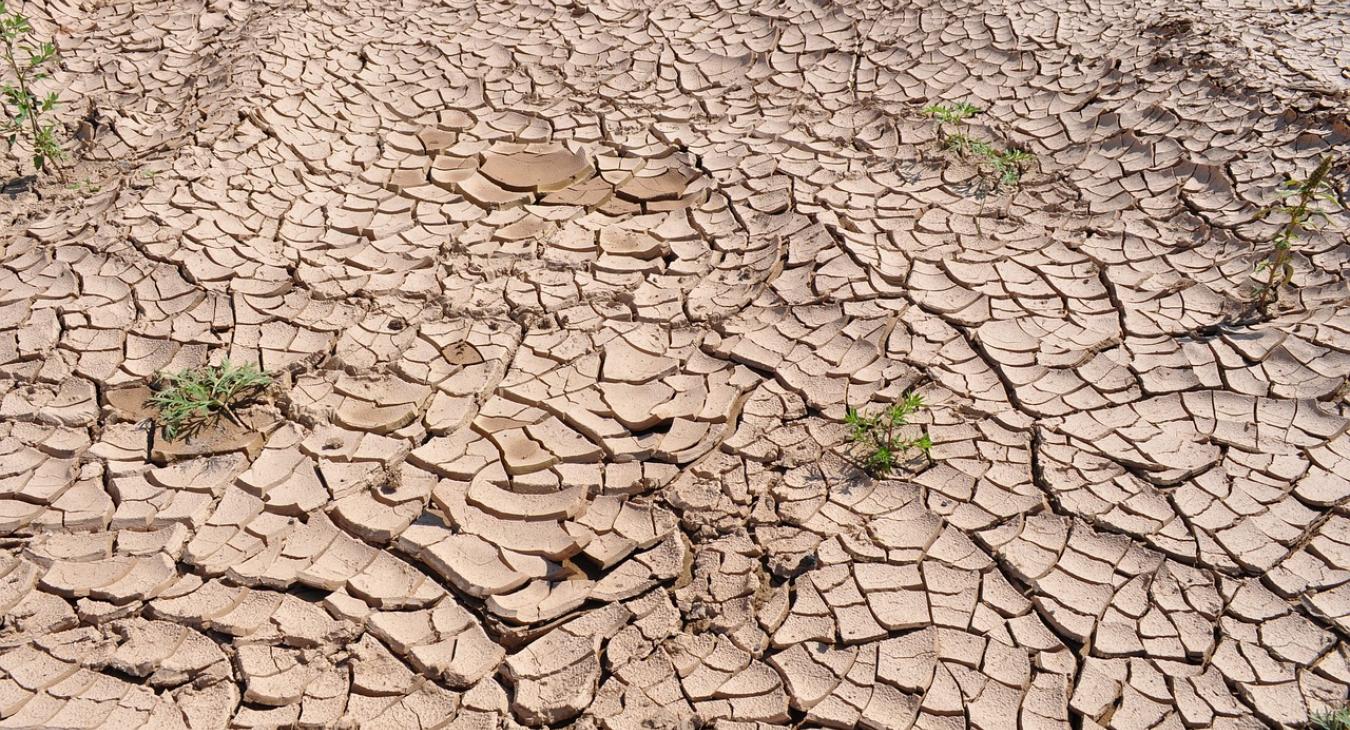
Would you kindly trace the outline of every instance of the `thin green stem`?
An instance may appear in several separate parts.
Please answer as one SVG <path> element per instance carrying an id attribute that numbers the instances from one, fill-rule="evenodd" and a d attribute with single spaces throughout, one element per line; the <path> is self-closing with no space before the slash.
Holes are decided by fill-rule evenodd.
<path id="1" fill-rule="evenodd" d="M 1285 209 L 1289 218 L 1282 230 L 1275 237 L 1272 257 L 1266 262 L 1267 280 L 1258 295 L 1257 306 L 1263 314 L 1267 314 L 1269 306 L 1278 300 L 1278 288 L 1292 278 L 1292 247 L 1294 239 L 1309 218 L 1309 206 L 1317 197 L 1332 166 L 1333 157 L 1326 154 L 1312 174 L 1300 187 L 1296 204 Z"/>
<path id="2" fill-rule="evenodd" d="M 6 61 L 15 76 L 21 105 L 19 116 L 26 116 L 30 130 L 31 140 L 36 152 L 40 156 L 44 166 L 50 165 L 62 182 L 66 180 L 64 173 L 54 155 L 45 153 L 38 148 L 44 136 L 38 121 L 40 103 L 32 93 L 29 87 L 29 76 L 19 65 L 16 55 L 16 35 L 30 27 L 25 23 L 15 26 L 13 33 L 6 32 L 4 36 L 4 49 Z M 30 57 L 29 72 L 34 65 L 33 60 L 36 57 L 30 47 L 28 51 Z"/>
<path id="3" fill-rule="evenodd" d="M 23 102 L 31 107 L 33 97 L 28 88 L 26 75 L 21 70 L 17 62 L 13 40 L 6 38 L 5 51 L 6 59 L 16 78 L 16 82 Z M 34 111 L 30 108 L 27 116 L 34 142 L 38 139 L 40 132 Z"/>

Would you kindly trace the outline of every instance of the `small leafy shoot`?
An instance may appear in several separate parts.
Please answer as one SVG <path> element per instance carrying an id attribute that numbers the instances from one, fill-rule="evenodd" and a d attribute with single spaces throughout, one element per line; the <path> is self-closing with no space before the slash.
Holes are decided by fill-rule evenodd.
<path id="1" fill-rule="evenodd" d="M 92 179 L 87 178 L 69 183 L 65 186 L 69 189 L 86 194 L 96 193 L 100 191 L 100 186 L 93 183 Z"/>
<path id="2" fill-rule="evenodd" d="M 33 30 L 26 17 L 7 8 L 4 0 L 0 0 L 0 53 L 14 80 L 0 85 L 0 133 L 12 150 L 20 137 L 25 137 L 32 148 L 34 168 L 39 172 L 51 169 L 64 181 L 64 174 L 57 164 L 66 157 L 58 136 L 56 123 L 44 121 L 59 102 L 56 91 L 39 97 L 33 89 L 35 85 L 50 76 L 44 68 L 56 55 L 55 45 L 49 42 L 38 43 L 31 38 Z"/>
<path id="3" fill-rule="evenodd" d="M 1001 185 L 1010 187 L 1015 186 L 1019 183 L 1026 166 L 1034 157 L 1029 153 L 1021 150 L 1010 149 L 1012 150 L 996 151 L 986 157 L 998 178 Z"/>
<path id="4" fill-rule="evenodd" d="M 1301 233 L 1313 229 L 1313 219 L 1326 220 L 1331 209 L 1340 207 L 1333 183 L 1328 179 L 1334 158 L 1328 154 L 1321 161 L 1310 177 L 1305 180 L 1292 179 L 1285 182 L 1277 192 L 1282 202 L 1262 210 L 1259 216 L 1263 218 L 1273 213 L 1281 215 L 1286 219 L 1284 224 L 1271 242 L 1272 249 L 1269 255 L 1257 264 L 1253 273 L 1257 275 L 1265 274 L 1265 281 L 1257 288 L 1253 305 L 1262 316 L 1268 316 L 1270 306 L 1277 301 L 1280 288 L 1292 280 L 1294 273 L 1292 258 L 1293 246 Z M 1321 204 L 1327 204 L 1328 208 L 1323 208 Z"/>
<path id="5" fill-rule="evenodd" d="M 968 102 L 959 102 L 952 105 L 936 104 L 925 107 L 922 111 L 926 115 L 936 120 L 940 123 L 955 124 L 961 123 L 981 112 L 980 108 Z"/>
<path id="6" fill-rule="evenodd" d="M 949 151 L 954 152 L 962 156 L 970 153 L 976 146 L 984 144 L 975 140 L 964 134 L 958 134 L 948 135 L 944 141 L 944 148 Z"/>
<path id="7" fill-rule="evenodd" d="M 862 465 L 874 477 L 883 477 L 888 475 L 904 462 L 906 453 L 915 450 L 928 454 L 932 446 L 932 440 L 926 432 L 917 437 L 907 438 L 896 432 L 909 423 L 909 417 L 923 409 L 925 404 L 920 393 L 905 393 L 899 401 L 875 414 L 865 415 L 852 406 L 847 408 L 845 418 L 850 430 L 850 441 L 863 448 Z"/>
<path id="8" fill-rule="evenodd" d="M 236 365 L 225 359 L 217 366 L 208 366 L 160 375 L 148 403 L 159 410 L 159 420 L 163 436 L 170 441 L 189 436 L 223 416 L 240 426 L 244 427 L 235 410 L 261 395 L 272 383 L 272 378 L 252 364 Z"/>
<path id="9" fill-rule="evenodd" d="M 923 108 L 922 113 L 935 121 L 938 140 L 943 148 L 962 157 L 974 156 L 978 159 L 982 172 L 986 173 L 1001 187 L 1014 187 L 1018 185 L 1027 166 L 1034 159 L 1030 153 L 1015 149 L 1000 149 L 989 143 L 974 138 L 969 132 L 966 121 L 983 112 L 980 108 L 967 102 L 959 102 L 954 104 L 934 104 Z M 959 131 L 949 133 L 945 125 L 959 126 Z"/>
<path id="10" fill-rule="evenodd" d="M 964 130 L 966 121 L 983 111 L 978 107 L 968 102 L 959 102 L 951 105 L 943 104 L 934 104 L 923 108 L 921 112 L 935 121 L 937 138 L 945 146 L 949 146 L 947 133 L 943 125 L 958 125 Z M 955 136 L 965 136 L 960 134 Z"/>
<path id="11" fill-rule="evenodd" d="M 962 134 L 954 134 L 947 137 L 944 145 L 946 149 L 963 157 L 970 156 L 976 157 L 984 170 L 989 171 L 999 186 L 1014 187 L 1019 184 L 1026 167 L 1034 158 L 1030 153 L 1021 150 L 1011 149 L 1003 150 L 987 143 Z"/>

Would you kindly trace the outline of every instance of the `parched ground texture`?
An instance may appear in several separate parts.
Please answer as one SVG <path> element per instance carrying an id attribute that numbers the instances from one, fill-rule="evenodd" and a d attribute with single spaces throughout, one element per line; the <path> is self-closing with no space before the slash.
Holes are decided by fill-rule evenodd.
<path id="1" fill-rule="evenodd" d="M 1332 1 L 866 0 L 347 1 L 31 0 L 20 7 L 60 48 L 63 119 L 78 135 L 77 188 L 8 186 L 0 214 L 0 727 L 697 728 L 1251 728 L 1294 725 L 1345 701 L 1350 680 L 1350 245 L 1344 212 L 1298 242 L 1293 280 L 1269 319 L 1249 316 L 1255 270 L 1279 224 L 1258 214 L 1287 177 L 1307 177 L 1323 155 L 1350 153 L 1350 8 Z M 221 360 L 256 363 L 279 379 L 268 401 L 190 442 L 167 442 L 147 424 L 146 387 L 155 373 Z M 918 416 L 935 445 L 887 480 L 858 471 L 843 422 L 846 404 L 872 412 L 914 388 L 932 405 Z M 991 191 L 968 162 L 941 151 L 922 106 L 942 100 L 982 106 L 970 133 L 1036 156 L 1019 187 Z"/>

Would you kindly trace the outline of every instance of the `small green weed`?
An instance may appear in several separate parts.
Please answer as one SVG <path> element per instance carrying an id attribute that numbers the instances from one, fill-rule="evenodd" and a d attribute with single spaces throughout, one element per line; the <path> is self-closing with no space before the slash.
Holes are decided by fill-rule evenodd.
<path id="1" fill-rule="evenodd" d="M 14 77 L 13 82 L 0 85 L 0 111 L 4 116 L 0 121 L 0 136 L 5 136 L 12 149 L 20 136 L 26 137 L 33 150 L 33 166 L 40 172 L 51 168 L 64 180 L 64 175 L 57 163 L 66 156 L 57 137 L 57 124 L 43 122 L 44 116 L 58 105 L 58 94 L 50 91 L 45 97 L 38 97 L 32 87 L 49 76 L 43 67 L 55 57 L 55 46 L 49 42 L 37 43 L 30 38 L 33 30 L 26 17 L 7 8 L 4 0 L 0 0 L 0 51 Z M 19 59 L 20 52 L 27 58 Z"/>
<path id="2" fill-rule="evenodd" d="M 983 166 L 991 172 L 1000 186 L 1015 187 L 1019 182 L 1027 164 L 1034 158 L 1031 154 L 1021 150 L 1012 149 L 1002 150 L 989 144 L 962 134 L 953 134 L 946 139 L 945 148 L 962 156 L 972 155 L 979 158 Z"/>
<path id="3" fill-rule="evenodd" d="M 236 365 L 225 359 L 218 365 L 161 374 L 156 382 L 156 388 L 148 402 L 159 410 L 161 427 L 164 437 L 171 441 L 183 436 L 188 436 L 223 415 L 239 426 L 243 425 L 234 410 L 260 395 L 273 382 L 271 377 L 252 364 Z"/>
<path id="4" fill-rule="evenodd" d="M 1293 276 L 1292 247 L 1300 233 L 1310 229 L 1310 222 L 1315 218 L 1327 219 L 1328 211 L 1317 206 L 1318 201 L 1339 207 L 1334 185 L 1328 180 L 1334 157 L 1327 155 L 1321 161 L 1310 177 L 1305 180 L 1290 179 L 1283 184 L 1279 192 L 1282 202 L 1266 208 L 1259 215 L 1263 218 L 1272 213 L 1282 214 L 1287 220 L 1272 242 L 1273 248 L 1269 256 L 1256 265 L 1255 274 L 1266 273 L 1266 280 L 1257 290 L 1254 305 L 1263 316 L 1267 315 L 1270 307 L 1278 298 L 1279 288 L 1289 283 Z"/>
<path id="5" fill-rule="evenodd" d="M 96 193 L 100 191 L 100 186 L 93 183 L 92 179 L 86 178 L 85 179 L 66 184 L 68 189 L 80 192 L 86 194 Z"/>
<path id="6" fill-rule="evenodd" d="M 1007 186 L 1015 186 L 1019 183 L 1026 166 L 1033 158 L 1031 154 L 1022 150 L 1009 149 L 1011 150 L 995 151 L 985 156 L 995 173 L 999 178 L 1000 184 Z"/>
<path id="7" fill-rule="evenodd" d="M 1327 709 L 1310 713 L 1308 727 L 1317 730 L 1350 730 L 1350 706 L 1344 706 L 1337 709 Z"/>
<path id="8" fill-rule="evenodd" d="M 983 144 L 964 134 L 958 133 L 946 137 L 943 145 L 945 149 L 963 156 L 970 153 L 976 144 Z"/>
<path id="9" fill-rule="evenodd" d="M 982 168 L 990 172 L 1001 187 L 1014 187 L 1019 183 L 1027 164 L 1033 159 L 1032 155 L 1022 150 L 1010 149 L 1000 149 L 988 143 L 976 139 L 969 134 L 966 121 L 984 111 L 978 107 L 967 102 L 960 102 L 953 104 L 935 104 L 923 108 L 921 112 L 935 121 L 937 136 L 943 148 L 964 157 L 971 155 L 980 158 Z M 948 133 L 944 125 L 958 125 L 961 131 Z"/>
<path id="10" fill-rule="evenodd" d="M 930 105 L 922 109 L 922 113 L 935 120 L 938 139 L 946 144 L 947 138 L 943 124 L 962 125 L 970 118 L 982 112 L 979 107 L 967 102 L 959 102 L 951 105 L 943 104 Z"/>
<path id="11" fill-rule="evenodd" d="M 916 449 L 927 455 L 933 444 L 927 432 L 916 438 L 905 438 L 897 434 L 897 430 L 908 424 L 909 417 L 925 407 L 921 394 L 911 392 L 903 395 L 900 400 L 878 413 L 868 416 L 862 414 L 854 407 L 847 407 L 845 419 L 850 428 L 850 438 L 853 443 L 862 445 L 866 452 L 863 458 L 863 465 L 869 473 L 879 477 L 888 475 L 902 462 L 905 452 Z"/>

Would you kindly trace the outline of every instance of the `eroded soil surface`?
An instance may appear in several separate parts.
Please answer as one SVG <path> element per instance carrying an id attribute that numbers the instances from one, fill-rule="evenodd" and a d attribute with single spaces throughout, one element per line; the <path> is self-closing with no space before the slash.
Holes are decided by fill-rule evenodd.
<path id="1" fill-rule="evenodd" d="M 1252 315 L 1253 274 L 1280 222 L 1258 216 L 1287 177 L 1306 177 L 1324 154 L 1350 153 L 1350 13 L 1330 0 L 1207 0 L 1199 3 L 1036 0 L 331 2 L 54 0 L 21 4 L 61 50 L 62 120 L 80 134 L 69 180 L 6 183 L 0 221 L 0 727 L 723 728 L 1253 728 L 1304 723 L 1311 712 L 1344 702 L 1350 681 L 1349 215 L 1336 214 L 1296 245 L 1295 275 L 1268 319 Z M 153 374 L 231 358 L 276 374 L 270 398 L 190 442 L 165 442 L 143 404 Z M 842 422 L 847 404 L 873 412 L 915 388 L 931 405 L 916 418 L 935 444 L 886 480 L 859 471 Z M 970 162 L 943 152 L 922 106 L 941 101 L 978 104 L 970 135 L 1035 155 L 1019 185 L 995 190 Z"/>

